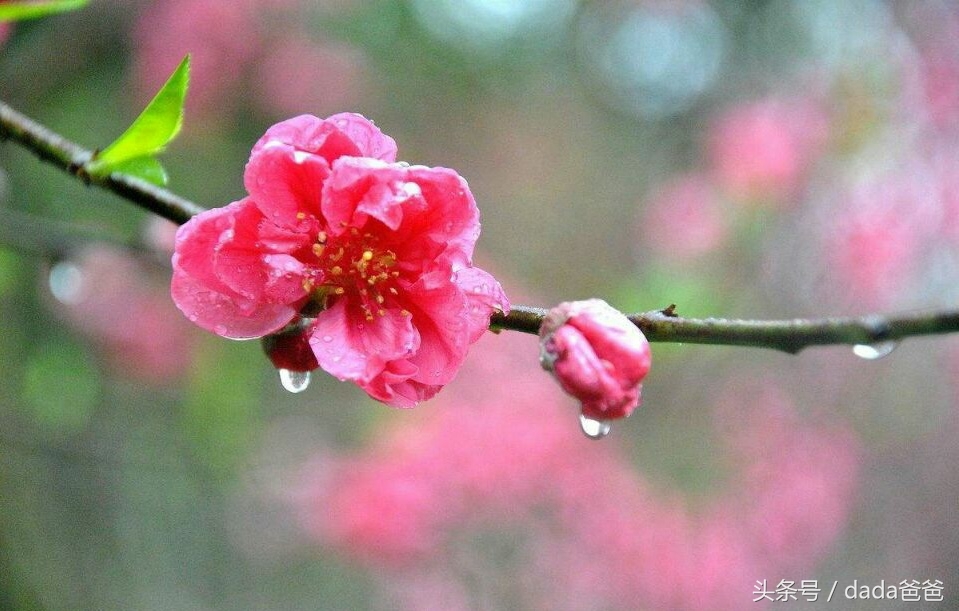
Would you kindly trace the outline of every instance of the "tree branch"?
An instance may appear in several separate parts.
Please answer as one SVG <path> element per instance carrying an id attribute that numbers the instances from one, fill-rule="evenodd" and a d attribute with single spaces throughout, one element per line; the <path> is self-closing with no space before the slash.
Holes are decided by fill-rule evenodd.
<path id="1" fill-rule="evenodd" d="M 692 343 L 767 348 L 794 354 L 810 346 L 833 345 L 866 345 L 901 340 L 913 336 L 945 334 L 959 331 L 959 310 L 933 310 L 891 315 L 872 314 L 860 317 L 835 317 L 818 319 L 750 320 L 713 318 L 697 319 L 679 317 L 675 313 L 675 305 L 663 309 L 629 315 L 629 319 L 641 329 L 650 342 Z M 491 320 L 491 328 L 512 330 L 537 334 L 547 309 L 524 306 L 514 306 L 508 315 L 494 314 Z"/>
<path id="2" fill-rule="evenodd" d="M 817 319 L 770 320 L 699 319 L 681 318 L 674 313 L 675 305 L 660 310 L 634 314 L 629 317 L 644 333 L 649 341 L 724 345 L 767 348 L 794 354 L 809 346 L 837 344 L 856 345 L 895 341 L 914 336 L 959 332 L 959 310 L 928 311 L 894 315 L 874 315 Z M 90 184 L 106 189 L 156 214 L 180 224 L 202 211 L 202 207 L 167 190 L 138 179 L 117 173 L 104 178 L 94 178 L 85 170 L 94 153 L 73 143 L 0 102 L 0 138 L 13 140 L 34 153 L 41 159 Z M 514 306 L 508 315 L 494 314 L 491 320 L 491 330 L 505 329 L 537 334 L 547 310 L 526 306 Z"/>
<path id="3" fill-rule="evenodd" d="M 92 151 L 85 149 L 26 117 L 0 101 L 0 139 L 12 139 L 37 155 L 41 160 L 52 164 L 85 182 L 108 190 L 158 215 L 180 224 L 184 223 L 197 213 L 204 211 L 202 207 L 169 191 L 137 178 L 119 173 L 114 173 L 104 178 L 98 178 L 88 174 L 87 167 L 94 155 Z"/>

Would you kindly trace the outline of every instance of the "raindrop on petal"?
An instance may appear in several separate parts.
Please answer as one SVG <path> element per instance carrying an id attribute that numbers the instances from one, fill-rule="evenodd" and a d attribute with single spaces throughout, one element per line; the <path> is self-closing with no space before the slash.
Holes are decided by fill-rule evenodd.
<path id="1" fill-rule="evenodd" d="M 601 439 L 608 435 L 611 429 L 611 423 L 608 421 L 595 420 L 586 416 L 581 414 L 579 417 L 581 429 L 585 435 L 591 439 Z"/>
<path id="2" fill-rule="evenodd" d="M 284 389 L 292 393 L 300 393 L 308 388 L 312 374 L 308 371 L 294 371 L 280 368 L 278 371 L 281 383 Z"/>
<path id="3" fill-rule="evenodd" d="M 858 344 L 854 346 L 852 350 L 854 355 L 866 360 L 875 360 L 886 356 L 892 352 L 897 346 L 899 342 L 893 341 L 886 341 L 873 344 Z"/>

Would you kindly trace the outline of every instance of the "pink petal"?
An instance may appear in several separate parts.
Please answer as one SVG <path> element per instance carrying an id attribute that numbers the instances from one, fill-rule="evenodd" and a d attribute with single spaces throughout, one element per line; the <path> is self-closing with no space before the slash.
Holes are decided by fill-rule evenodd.
<path id="1" fill-rule="evenodd" d="M 400 181 L 403 175 L 402 167 L 395 165 L 390 165 L 374 159 L 360 158 L 342 158 L 335 163 L 323 192 L 322 213 L 334 232 L 347 226 L 363 227 L 370 216 L 378 219 L 390 229 L 395 231 L 402 221 L 402 202 L 410 195 L 400 189 Z"/>
<path id="2" fill-rule="evenodd" d="M 176 249 L 172 259 L 174 272 L 171 284 L 171 294 L 178 308 L 192 321 L 203 328 L 222 336 L 238 339 L 258 337 L 279 329 L 292 319 L 296 312 L 295 308 L 285 304 L 263 304 L 243 295 L 221 279 L 216 268 L 216 251 L 221 242 L 229 239 L 236 231 L 236 220 L 258 212 L 251 200 L 245 199 L 222 208 L 206 211 L 196 216 L 178 230 L 176 240 Z"/>
<path id="3" fill-rule="evenodd" d="M 420 336 L 413 327 L 410 316 L 402 314 L 399 310 L 387 310 L 383 316 L 375 316 L 373 320 L 366 320 L 364 311 L 347 299 L 339 299 L 330 307 L 319 314 L 310 342 L 321 368 L 341 380 L 351 380 L 361 385 L 368 384 L 385 370 L 388 362 L 413 353 L 420 347 Z"/>
<path id="4" fill-rule="evenodd" d="M 211 209 L 197 215 L 178 229 L 175 240 L 175 251 L 172 257 L 173 270 L 181 270 L 212 289 L 230 294 L 234 293 L 219 280 L 213 265 L 213 253 L 223 234 L 233 230 L 234 216 L 246 207 L 254 205 L 247 198 L 224 207 Z"/>
<path id="5" fill-rule="evenodd" d="M 404 359 L 390 361 L 381 373 L 367 383 L 359 383 L 359 386 L 373 398 L 395 407 L 402 408 L 409 408 L 434 396 L 442 387 L 441 385 L 426 385 L 411 379 L 420 370 L 417 366 Z"/>
<path id="6" fill-rule="evenodd" d="M 321 157 L 298 151 L 291 146 L 279 143 L 269 144 L 252 154 L 245 170 L 244 181 L 247 190 L 265 217 L 277 225 L 302 233 L 318 231 L 320 211 L 321 191 L 330 171 L 326 160 Z"/>
<path id="7" fill-rule="evenodd" d="M 464 360 L 472 338 L 466 297 L 457 285 L 439 281 L 444 272 L 426 274 L 404 293 L 406 307 L 411 311 L 414 324 L 421 337 L 420 349 L 409 360 L 420 368 L 414 380 L 425 384 L 444 385 L 452 380 Z"/>
<path id="8" fill-rule="evenodd" d="M 456 270 L 453 282 L 465 293 L 469 305 L 467 313 L 470 330 L 470 343 L 476 342 L 489 327 L 490 317 L 494 311 L 509 313 L 510 303 L 499 282 L 484 270 L 474 267 L 469 267 Z"/>
<path id="9" fill-rule="evenodd" d="M 384 134 L 369 120 L 361 115 L 354 113 L 341 113 L 330 116 L 327 121 L 334 123 L 340 131 L 350 138 L 360 150 L 358 156 L 375 158 L 388 162 L 396 161 L 397 147 L 394 139 Z"/>
<path id="10" fill-rule="evenodd" d="M 272 224 L 263 217 L 261 211 L 255 206 L 250 205 L 236 212 L 232 231 L 224 232 L 215 248 L 214 267 L 217 277 L 234 291 L 253 301 L 286 304 L 294 304 L 307 296 L 303 285 L 307 269 L 301 261 L 287 253 L 270 253 L 261 241 L 261 229 L 265 227 L 275 236 L 276 230 L 271 228 Z M 286 241 L 288 245 L 301 247 L 311 243 L 308 234 L 292 234 Z"/>
<path id="11" fill-rule="evenodd" d="M 427 205 L 421 209 L 419 217 L 416 221 L 431 239 L 462 251 L 467 261 L 472 257 L 473 249 L 480 232 L 479 212 L 472 194 L 466 181 L 453 170 L 445 168 L 431 168 L 420 166 L 413 166 L 408 169 L 408 180 L 417 184 Z"/>
<path id="12" fill-rule="evenodd" d="M 381 132 L 373 123 L 361 115 L 353 113 L 340 113 L 324 119 L 309 115 L 301 115 L 271 126 L 255 145 L 252 152 L 256 153 L 272 142 L 287 144 L 297 150 L 315 154 L 325 158 L 330 165 L 336 159 L 342 156 L 371 157 L 389 162 L 395 161 L 397 149 L 395 141 Z"/>
<path id="13" fill-rule="evenodd" d="M 279 304 L 260 305 L 254 308 L 249 302 L 236 295 L 219 292 L 197 278 L 191 276 L 181 269 L 175 267 L 171 283 L 171 294 L 177 306 L 192 322 L 205 329 L 219 335 L 233 339 L 250 339 L 264 336 L 280 329 L 290 322 L 297 313 L 295 308 Z"/>

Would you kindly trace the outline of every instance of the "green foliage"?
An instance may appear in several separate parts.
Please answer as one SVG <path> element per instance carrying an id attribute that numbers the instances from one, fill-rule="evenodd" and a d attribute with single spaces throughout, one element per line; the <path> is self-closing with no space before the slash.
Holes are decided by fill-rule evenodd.
<path id="1" fill-rule="evenodd" d="M 90 362 L 87 354 L 76 345 L 50 342 L 41 346 L 27 357 L 22 393 L 24 404 L 36 423 L 50 434 L 73 434 L 82 429 L 89 420 L 99 398 L 100 382 L 97 371 Z"/>
<path id="2" fill-rule="evenodd" d="M 43 0 L 39 1 L 12 1 L 0 3 L 0 22 L 22 20 L 38 18 L 57 13 L 81 8 L 87 4 L 89 0 Z"/>
<path id="3" fill-rule="evenodd" d="M 248 451 L 250 442 L 261 424 L 259 410 L 263 373 L 267 367 L 259 350 L 238 350 L 235 344 L 219 341 L 209 341 L 196 351 L 193 372 L 188 387 L 188 394 L 183 406 L 183 430 L 191 445 L 197 460 L 216 476 L 229 477 Z"/>
<path id="4" fill-rule="evenodd" d="M 183 109 L 189 82 L 190 56 L 187 55 L 161 89 L 127 130 L 105 149 L 88 165 L 87 170 L 92 176 L 104 177 L 114 172 L 129 174 L 158 185 L 166 185 L 167 174 L 155 155 L 163 151 L 181 129 L 183 118 Z"/>

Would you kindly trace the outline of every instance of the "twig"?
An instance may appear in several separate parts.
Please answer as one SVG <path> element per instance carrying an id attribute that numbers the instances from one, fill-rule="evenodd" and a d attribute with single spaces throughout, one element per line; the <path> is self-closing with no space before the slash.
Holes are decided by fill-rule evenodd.
<path id="1" fill-rule="evenodd" d="M 0 101 L 0 139 L 11 139 L 37 154 L 41 160 L 52 164 L 87 183 L 106 189 L 158 215 L 180 224 L 184 223 L 196 214 L 204 210 L 201 206 L 169 191 L 137 178 L 119 173 L 114 173 L 104 178 L 92 177 L 87 170 L 87 165 L 93 157 L 93 152 L 83 148 L 26 117 Z"/>
<path id="2" fill-rule="evenodd" d="M 900 340 L 912 336 L 943 334 L 959 331 L 959 310 L 941 310 L 892 315 L 875 314 L 859 317 L 779 320 L 691 319 L 675 315 L 675 305 L 664 309 L 631 315 L 630 319 L 643 331 L 649 341 L 724 345 L 767 348 L 794 354 L 809 346 L 837 344 L 856 345 Z M 56 166 L 87 183 L 102 187 L 158 215 L 181 224 L 205 209 L 200 206 L 169 191 L 136 178 L 116 173 L 104 178 L 91 177 L 86 168 L 94 153 L 73 143 L 0 102 L 0 138 L 11 139 L 37 154 L 40 159 Z M 509 315 L 495 314 L 491 320 L 491 329 L 505 329 L 536 334 L 546 313 L 546 309 L 514 305 Z"/>

